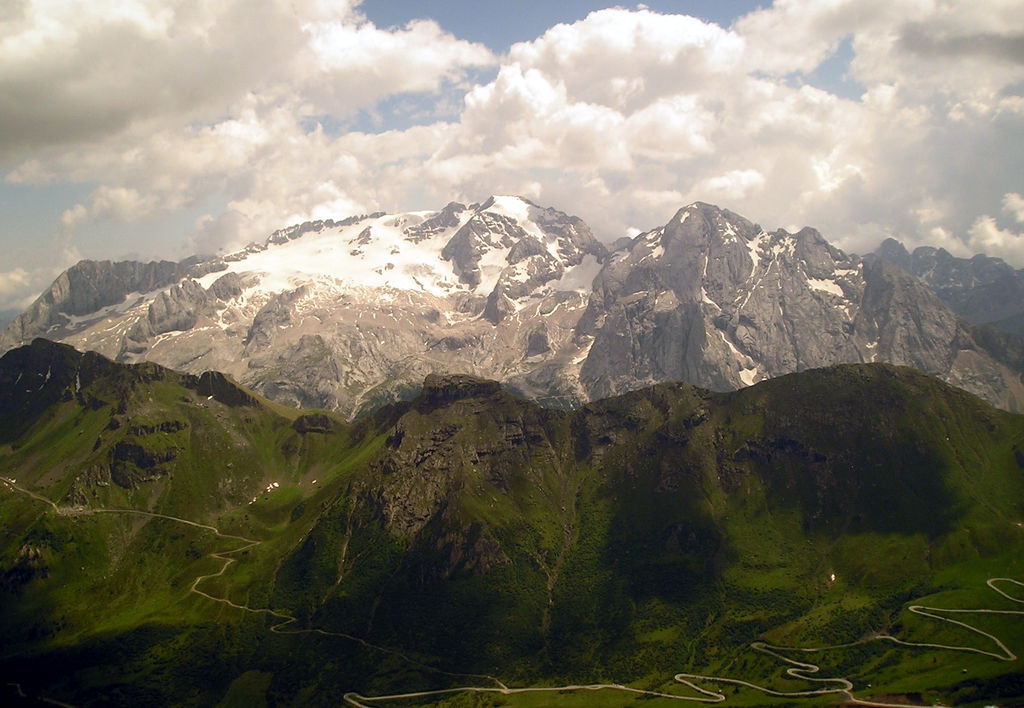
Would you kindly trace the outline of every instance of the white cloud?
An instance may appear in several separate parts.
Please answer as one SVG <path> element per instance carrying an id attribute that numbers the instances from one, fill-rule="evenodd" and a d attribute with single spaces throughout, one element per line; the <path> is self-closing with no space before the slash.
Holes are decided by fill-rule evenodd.
<path id="1" fill-rule="evenodd" d="M 5 272 L 0 272 L 0 301 L 6 301 L 13 294 L 22 292 L 31 282 L 29 273 L 21 267 L 18 267 Z"/>
<path id="2" fill-rule="evenodd" d="M 557 77 L 565 83 L 567 95 L 574 101 L 604 105 L 629 114 L 661 97 L 702 91 L 712 82 L 735 76 L 743 58 L 744 42 L 742 38 L 715 25 L 684 15 L 660 15 L 648 10 L 630 11 L 618 7 L 592 13 L 584 20 L 571 25 L 561 24 L 552 28 L 537 40 L 514 45 L 510 51 L 510 61 Z"/>
<path id="3" fill-rule="evenodd" d="M 991 256 L 1000 257 L 1012 263 L 1019 263 L 1024 262 L 1024 234 L 1014 232 L 1007 229 L 1001 229 L 992 217 L 983 214 L 972 226 L 969 231 L 970 239 L 967 244 L 969 250 L 975 253 L 984 253 Z"/>
<path id="4" fill-rule="evenodd" d="M 304 29 L 310 37 L 309 49 L 315 59 L 307 69 L 305 96 L 319 110 L 338 116 L 350 115 L 356 108 L 368 106 L 389 95 L 406 92 L 437 92 L 444 80 L 455 81 L 463 78 L 465 68 L 492 65 L 495 60 L 489 51 L 481 45 L 455 39 L 445 34 L 434 21 L 417 20 L 400 30 L 381 30 L 368 23 L 356 25 L 347 20 L 305 25 Z"/>
<path id="5" fill-rule="evenodd" d="M 704 181 L 702 185 L 710 194 L 724 197 L 729 200 L 735 201 L 743 198 L 751 193 L 764 187 L 766 177 L 756 170 L 749 169 L 747 170 L 733 170 L 723 175 L 717 176 Z"/>
<path id="6" fill-rule="evenodd" d="M 112 139 L 111 150 L 127 135 L 213 122 L 245 105 L 252 94 L 315 115 L 326 111 L 335 117 L 347 117 L 391 94 L 414 91 L 437 91 L 444 81 L 461 80 L 466 68 L 493 64 L 494 58 L 484 46 L 456 39 L 428 20 L 394 31 L 379 30 L 354 11 L 350 3 L 229 0 L 151 2 L 128 0 L 74 4 L 29 0 L 20 18 L 0 26 L 0 165 L 29 155 Z"/>
<path id="7" fill-rule="evenodd" d="M 1017 193 L 1006 193 L 1003 199 L 1003 212 L 1012 217 L 1019 223 L 1024 223 L 1024 197 Z"/>
<path id="8" fill-rule="evenodd" d="M 212 194 L 225 210 L 200 218 L 184 248 L 206 252 L 241 245 L 291 221 L 377 210 L 439 207 L 449 200 L 476 201 L 492 193 L 519 193 L 584 217 L 605 240 L 662 224 L 688 200 L 714 201 L 770 227 L 810 224 L 843 247 L 865 253 L 890 234 L 914 245 L 932 241 L 955 252 L 984 247 L 1024 266 L 1019 234 L 989 213 L 1024 224 L 1024 6 L 1017 2 L 949 0 L 779 0 L 725 28 L 693 18 L 613 7 L 552 29 L 497 58 L 484 48 L 449 35 L 429 20 L 386 31 L 365 21 L 355 3 L 234 0 L 88 3 L 76 14 L 41 0 L 29 0 L 20 16 L 0 22 L 0 164 L 10 165 L 6 180 L 22 184 L 88 183 L 90 196 L 61 215 L 62 228 L 71 234 L 88 223 L 132 223 L 201 206 Z M 811 76 L 848 39 L 854 55 L 848 72 L 865 92 L 852 100 L 811 85 Z M 418 96 L 407 113 L 429 124 L 379 132 L 347 132 L 353 115 L 384 110 L 410 91 Z M 498 67 L 474 86 L 475 71 Z"/>
<path id="9" fill-rule="evenodd" d="M 76 228 L 87 221 L 89 217 L 89 209 L 85 206 L 81 204 L 76 204 L 75 206 L 63 212 L 60 220 L 62 228 L 65 232 L 72 232 Z"/>
<path id="10" fill-rule="evenodd" d="M 495 62 L 484 46 L 456 39 L 431 22 L 419 21 L 394 31 L 378 30 L 346 3 L 220 0 L 206 3 L 115 3 L 117 9 L 90 3 L 77 14 L 41 1 L 27 3 L 23 19 L 4 28 L 0 41 L 0 117 L 0 155 L 0 162 L 31 154 L 8 170 L 5 181 L 26 186 L 71 182 L 98 184 L 86 201 L 65 210 L 59 222 L 68 233 L 89 222 L 139 222 L 196 206 L 215 194 L 229 212 L 204 219 L 186 248 L 206 240 L 219 248 L 258 238 L 287 221 L 375 203 L 389 190 L 366 175 L 384 176 L 411 153 L 428 154 L 437 148 L 443 125 L 372 135 L 330 133 L 315 123 L 342 120 L 386 97 L 405 92 L 445 92 L 465 79 L 465 71 Z M 3 106 L 28 92 L 30 100 L 10 113 Z M 394 205 L 398 195 L 384 198 Z"/>
<path id="11" fill-rule="evenodd" d="M 0 271 L 0 310 L 24 310 L 47 288 L 62 271 L 81 258 L 73 248 L 63 248 L 49 253 L 47 262 L 43 265 L 35 267 L 27 267 L 19 266 L 6 271 Z"/>

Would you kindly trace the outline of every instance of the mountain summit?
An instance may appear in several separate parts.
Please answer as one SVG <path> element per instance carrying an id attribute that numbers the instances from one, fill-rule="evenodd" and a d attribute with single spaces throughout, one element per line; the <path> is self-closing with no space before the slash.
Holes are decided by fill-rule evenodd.
<path id="1" fill-rule="evenodd" d="M 333 409 L 350 418 L 417 391 L 426 374 L 453 372 L 486 377 L 543 403 L 566 406 L 668 380 L 681 380 L 716 390 L 731 390 L 786 373 L 832 364 L 878 361 L 910 366 L 939 376 L 1007 409 L 1024 409 L 1024 345 L 1009 335 L 995 335 L 966 323 L 921 281 L 880 258 L 864 260 L 833 247 L 814 229 L 769 232 L 735 213 L 699 201 L 679 210 L 666 225 L 621 242 L 611 254 L 580 219 L 517 197 L 495 196 L 477 205 L 449 204 L 439 211 L 372 215 L 306 223 L 273 233 L 265 242 L 219 258 L 143 264 L 83 261 L 69 270 L 0 336 L 0 352 L 43 336 L 128 363 L 148 360 L 183 371 L 221 370 L 272 399 L 299 406 Z"/>

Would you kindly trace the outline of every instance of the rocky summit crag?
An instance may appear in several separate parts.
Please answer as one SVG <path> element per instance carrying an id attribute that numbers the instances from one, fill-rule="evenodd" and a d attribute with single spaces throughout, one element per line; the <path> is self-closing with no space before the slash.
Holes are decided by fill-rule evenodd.
<path id="1" fill-rule="evenodd" d="M 1024 270 L 1015 269 L 1003 260 L 980 254 L 968 259 L 955 257 L 944 249 L 925 246 L 919 247 L 911 253 L 899 242 L 891 238 L 885 240 L 873 255 L 896 264 L 925 283 L 956 313 L 972 323 L 989 325 L 1015 334 L 1024 334 Z"/>
<path id="2" fill-rule="evenodd" d="M 416 391 L 428 373 L 461 372 L 500 381 L 512 390 L 549 405 L 568 406 L 662 381 L 681 380 L 715 390 L 731 390 L 779 375 L 831 364 L 880 361 L 909 366 L 936 375 L 1009 410 L 1024 410 L 1024 344 L 1013 335 L 978 328 L 956 314 L 968 312 L 884 258 L 862 259 L 831 246 L 813 229 L 768 232 L 737 214 L 700 202 L 683 208 L 664 226 L 605 248 L 581 219 L 513 197 L 492 197 L 480 205 L 450 204 L 437 213 L 381 214 L 307 223 L 273 233 L 267 241 L 223 257 L 147 264 L 83 261 L 66 272 L 0 335 L 0 352 L 43 336 L 127 362 L 152 361 L 182 371 L 221 370 L 271 399 L 294 405 L 331 409 L 351 419 Z"/>

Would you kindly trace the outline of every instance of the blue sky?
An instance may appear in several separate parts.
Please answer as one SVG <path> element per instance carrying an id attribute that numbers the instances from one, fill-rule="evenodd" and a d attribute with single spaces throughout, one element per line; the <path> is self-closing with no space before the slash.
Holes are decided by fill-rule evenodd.
<path id="1" fill-rule="evenodd" d="M 575 0 L 562 0 L 558 2 L 546 2 L 542 0 L 524 0 L 514 3 L 491 3 L 467 0 L 441 0 L 430 2 L 411 0 L 373 0 L 362 5 L 362 10 L 368 19 L 381 27 L 401 27 L 414 19 L 433 19 L 445 30 L 460 38 L 482 43 L 496 52 L 506 52 L 514 42 L 532 41 L 557 23 L 572 23 L 584 19 L 590 12 L 613 6 L 613 4 Z M 701 2 L 693 1 L 645 2 L 646 6 L 659 13 L 692 15 L 727 27 L 738 17 L 758 8 L 759 3 L 746 0 L 705 0 Z M 636 4 L 623 3 L 622 7 L 635 7 Z"/>
<path id="2" fill-rule="evenodd" d="M 519 3 L 323 0 L 98 0 L 84 4 L 28 0 L 0 6 L 0 311 L 25 307 L 63 269 L 79 258 L 179 258 L 237 248 L 291 222 L 363 212 L 439 208 L 452 199 L 478 202 L 492 193 L 514 193 L 583 217 L 606 240 L 665 223 L 678 207 L 697 199 L 721 204 L 769 228 L 815 226 L 841 248 L 867 253 L 888 235 L 913 245 L 941 245 L 960 256 L 985 251 L 1024 267 L 1024 5 L 996 0 L 788 0 L 777 2 Z"/>

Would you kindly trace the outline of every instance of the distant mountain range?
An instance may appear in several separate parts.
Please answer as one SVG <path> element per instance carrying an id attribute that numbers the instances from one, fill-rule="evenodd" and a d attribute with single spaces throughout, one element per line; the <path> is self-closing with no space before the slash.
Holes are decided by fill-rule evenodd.
<path id="1" fill-rule="evenodd" d="M 0 335 L 0 352 L 42 336 L 101 353 L 120 362 L 151 361 L 186 372 L 221 371 L 275 401 L 336 411 L 351 419 L 416 392 L 427 373 L 467 373 L 500 381 L 511 390 L 549 405 L 570 406 L 664 381 L 680 380 L 718 391 L 732 390 L 784 374 L 837 363 L 888 362 L 929 372 L 1009 410 L 1024 410 L 1024 339 L 980 324 L 1001 324 L 1012 330 L 1021 312 L 1021 276 L 994 259 L 957 260 L 941 251 L 907 251 L 889 242 L 867 259 L 841 252 L 812 229 L 768 232 L 737 214 L 698 202 L 679 210 L 665 225 L 606 248 L 580 219 L 517 197 L 493 197 L 478 205 L 451 204 L 436 212 L 381 214 L 307 223 L 274 233 L 266 242 L 220 258 L 195 257 L 179 263 L 81 262 L 67 271 Z"/>
<path id="2" fill-rule="evenodd" d="M 283 408 L 213 372 L 194 377 L 147 363 L 126 366 L 43 339 L 0 357 L 0 697 L 5 705 L 35 705 L 19 696 L 84 705 L 372 705 L 354 697 L 441 690 L 421 704 L 474 705 L 470 689 L 532 688 L 543 705 L 583 705 L 578 686 L 599 687 L 608 705 L 646 705 L 655 692 L 699 696 L 693 685 L 754 706 L 771 700 L 757 685 L 796 700 L 809 690 L 884 704 L 1020 704 L 1019 659 L 1024 629 L 1011 596 L 1020 596 L 1024 446 L 1022 419 L 914 370 L 881 364 L 844 365 L 780 377 L 726 394 L 669 382 L 567 411 L 541 407 L 476 377 L 428 375 L 419 395 L 350 424 L 334 414 Z M 787 655 L 762 651 L 756 641 L 799 648 L 836 645 L 834 650 L 788 653 L 824 667 L 813 683 L 782 675 Z M 915 614 L 916 605 L 1010 611 L 995 622 L 981 614 Z"/>
<path id="3" fill-rule="evenodd" d="M 942 301 L 962 317 L 972 323 L 988 325 L 1017 334 L 1024 334 L 1024 270 L 1015 269 L 1000 259 L 980 254 L 969 259 L 953 257 L 947 250 L 930 247 L 918 247 L 910 254 L 902 244 L 893 239 L 887 239 L 874 254 L 899 266 L 932 288 Z"/>

